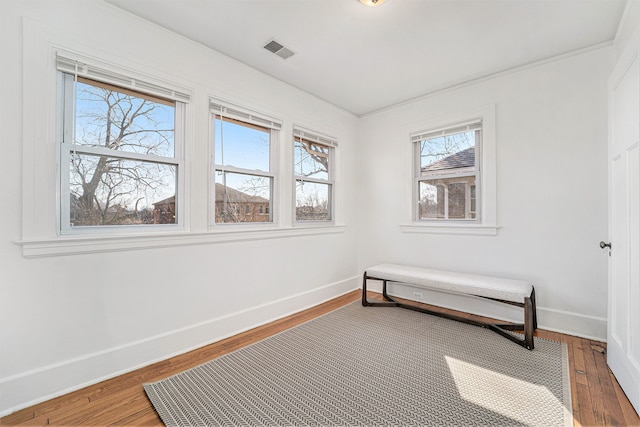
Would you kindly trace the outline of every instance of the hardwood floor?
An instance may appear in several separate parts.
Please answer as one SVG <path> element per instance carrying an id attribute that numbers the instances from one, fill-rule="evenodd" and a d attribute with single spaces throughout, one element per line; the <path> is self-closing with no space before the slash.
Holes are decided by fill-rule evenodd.
<path id="1" fill-rule="evenodd" d="M 324 304 L 171 359 L 129 373 L 16 412 L 0 419 L 0 425 L 163 425 L 143 390 L 142 383 L 156 381 L 203 363 L 338 308 L 360 298 L 360 292 L 354 291 Z M 606 365 L 606 347 L 604 343 L 548 331 L 538 330 L 535 336 L 566 342 L 568 346 L 571 378 L 571 387 L 575 426 L 640 426 L 640 419 Z M 372 293 L 370 297 L 378 297 Z"/>

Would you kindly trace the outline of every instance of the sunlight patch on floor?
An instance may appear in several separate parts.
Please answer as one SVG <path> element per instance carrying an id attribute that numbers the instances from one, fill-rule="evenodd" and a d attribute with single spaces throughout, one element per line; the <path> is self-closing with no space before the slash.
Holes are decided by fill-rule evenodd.
<path id="1" fill-rule="evenodd" d="M 450 357 L 445 358 L 461 398 L 471 403 L 515 420 L 526 425 L 536 424 L 531 418 L 522 416 L 533 411 L 566 411 L 563 405 L 546 387 L 525 381 Z"/>

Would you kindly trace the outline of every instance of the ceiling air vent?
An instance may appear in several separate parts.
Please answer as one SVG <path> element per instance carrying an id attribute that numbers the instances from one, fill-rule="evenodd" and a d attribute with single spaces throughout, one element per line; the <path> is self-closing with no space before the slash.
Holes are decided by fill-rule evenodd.
<path id="1" fill-rule="evenodd" d="M 285 47 L 281 44 L 274 40 L 272 40 L 264 46 L 264 48 L 282 58 L 282 59 L 286 59 L 294 55 L 294 52 L 289 49 Z"/>

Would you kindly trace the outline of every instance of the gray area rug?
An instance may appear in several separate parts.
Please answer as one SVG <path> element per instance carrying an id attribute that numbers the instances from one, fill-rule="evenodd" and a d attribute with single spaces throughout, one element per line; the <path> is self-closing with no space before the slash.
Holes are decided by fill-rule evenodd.
<path id="1" fill-rule="evenodd" d="M 573 426 L 566 344 L 535 338 L 535 350 L 529 351 L 489 330 L 466 324 L 399 308 L 363 307 L 357 302 L 269 338 L 164 380 L 145 385 L 145 391 L 165 424 L 169 426 L 222 425 L 495 425 Z"/>

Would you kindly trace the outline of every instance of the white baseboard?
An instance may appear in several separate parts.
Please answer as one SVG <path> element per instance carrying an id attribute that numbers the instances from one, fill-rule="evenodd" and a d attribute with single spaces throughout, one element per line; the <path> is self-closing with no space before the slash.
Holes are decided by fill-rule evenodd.
<path id="1" fill-rule="evenodd" d="M 538 324 L 539 328 L 598 341 L 607 342 L 607 319 L 605 318 L 552 309 L 542 307 L 538 307 Z"/>
<path id="2" fill-rule="evenodd" d="M 359 277 L 351 277 L 344 280 L 262 305 L 256 306 L 228 315 L 211 319 L 207 321 L 103 351 L 86 355 L 0 379 L 0 416 L 7 415 L 19 410 L 149 365 L 190 351 L 314 306 L 359 288 Z"/>
<path id="3" fill-rule="evenodd" d="M 428 303 L 442 307 L 513 322 L 522 322 L 523 314 L 522 309 L 497 302 L 471 297 L 435 291 L 429 291 L 422 288 L 413 288 L 409 286 L 389 284 L 388 293 L 402 298 L 415 299 L 412 292 L 417 291 L 423 294 L 422 302 Z M 559 310 L 538 306 L 537 308 L 538 328 L 605 342 L 607 337 L 607 319 L 573 312 Z M 367 289 L 376 292 L 382 292 L 381 281 L 368 281 Z"/>

